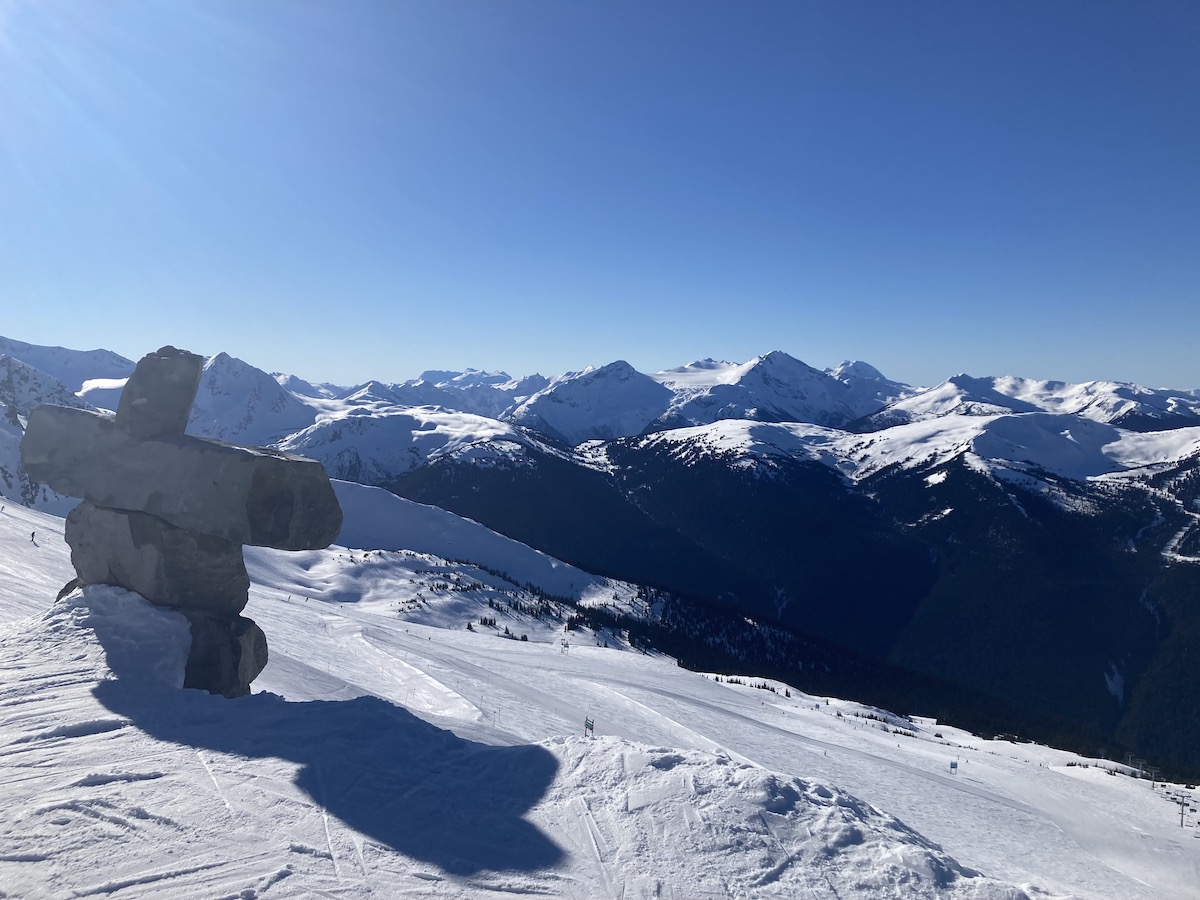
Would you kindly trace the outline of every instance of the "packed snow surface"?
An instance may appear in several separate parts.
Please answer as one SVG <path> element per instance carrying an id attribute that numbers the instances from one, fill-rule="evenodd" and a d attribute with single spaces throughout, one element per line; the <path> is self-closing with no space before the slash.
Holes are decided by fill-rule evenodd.
<path id="1" fill-rule="evenodd" d="M 72 576 L 60 518 L 10 505 L 0 517 L 0 887 L 7 897 L 486 897 L 525 894 L 567 898 L 676 897 L 1180 898 L 1195 896 L 1200 844 L 1163 793 L 1117 766 L 1038 746 L 986 740 L 929 720 L 907 720 L 839 699 L 814 697 L 759 679 L 726 680 L 698 674 L 589 632 L 570 632 L 503 605 L 509 585 L 481 569 L 424 552 L 341 548 L 295 554 L 258 549 L 247 554 L 253 581 L 249 610 L 269 636 L 271 660 L 250 697 L 232 701 L 178 688 L 187 644 L 186 620 L 117 588 L 91 587 L 54 602 L 55 592 Z M 346 513 L 364 530 L 397 517 L 351 500 Z M 505 639 L 502 626 L 529 639 Z"/>

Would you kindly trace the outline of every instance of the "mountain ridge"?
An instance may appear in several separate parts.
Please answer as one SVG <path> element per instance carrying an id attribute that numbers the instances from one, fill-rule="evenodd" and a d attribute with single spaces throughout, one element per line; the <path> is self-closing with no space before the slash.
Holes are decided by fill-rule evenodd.
<path id="1" fill-rule="evenodd" d="M 209 360 L 190 430 L 214 438 L 272 445 L 321 460 L 331 475 L 447 509 L 589 572 L 651 587 L 729 614 L 798 630 L 884 665 L 894 665 L 1025 710 L 1031 721 L 1056 720 L 1047 732 L 1090 745 L 1127 745 L 1183 771 L 1200 773 L 1200 722 L 1177 718 L 1169 730 L 1150 712 L 1161 695 L 1200 701 L 1170 678 L 1200 658 L 1185 636 L 1200 631 L 1200 617 L 1186 600 L 1200 591 L 1200 425 L 1191 423 L 1193 391 L 1156 391 L 1104 381 L 1080 384 L 958 375 L 929 390 L 899 388 L 866 363 L 847 363 L 823 373 L 777 350 L 742 364 L 702 360 L 648 377 L 623 361 L 558 377 L 496 418 L 453 408 L 479 404 L 472 391 L 492 391 L 494 405 L 513 399 L 518 378 L 475 370 L 427 373 L 439 393 L 437 405 L 412 405 L 397 385 L 374 381 L 350 391 L 286 390 L 278 379 L 221 353 Z M 880 401 L 903 394 L 870 416 L 898 415 L 902 423 L 853 419 L 855 396 Z M 16 470 L 0 488 L 5 497 L 24 503 L 37 491 Z M 948 623 L 963 634 L 961 656 L 937 650 Z M 1075 616 L 1089 621 L 1088 641 L 1078 647 L 1065 639 Z M 673 407 L 701 423 L 668 428 Z M 7 439 L 13 460 L 22 420 L 17 416 Z M 1047 632 L 1023 630 L 1029 618 L 1055 624 Z M 795 421 L 823 409 L 827 424 Z M 866 676 L 853 690 L 878 690 Z M 1057 685 L 1034 696 L 1030 684 Z"/>

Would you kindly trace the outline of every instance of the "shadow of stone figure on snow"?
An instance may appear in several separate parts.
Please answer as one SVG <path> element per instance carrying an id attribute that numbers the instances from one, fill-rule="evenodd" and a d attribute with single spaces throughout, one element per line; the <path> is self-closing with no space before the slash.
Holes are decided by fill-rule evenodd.
<path id="1" fill-rule="evenodd" d="M 522 816 L 546 794 L 559 766 L 553 754 L 537 746 L 493 746 L 463 739 L 379 698 L 365 696 L 350 700 L 289 702 L 276 695 L 261 692 L 230 703 L 209 694 L 148 683 L 127 640 L 96 630 L 117 679 L 99 683 L 94 693 L 103 705 L 157 739 L 249 758 L 282 758 L 302 765 L 294 783 L 343 823 L 374 841 L 456 875 L 471 875 L 484 870 L 533 872 L 555 865 L 565 857 L 561 848 Z"/>

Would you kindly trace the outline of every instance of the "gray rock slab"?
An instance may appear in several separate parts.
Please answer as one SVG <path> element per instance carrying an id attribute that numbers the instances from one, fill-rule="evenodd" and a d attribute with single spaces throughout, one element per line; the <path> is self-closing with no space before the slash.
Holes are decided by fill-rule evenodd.
<path id="1" fill-rule="evenodd" d="M 237 616 L 246 606 L 250 581 L 243 561 L 242 544 L 176 527 L 149 514 L 99 508 L 85 501 L 68 514 L 64 533 L 79 580 L 86 584 L 113 584 L 135 591 L 154 603 L 165 607 L 203 609 L 215 615 Z"/>
<path id="2" fill-rule="evenodd" d="M 242 616 L 213 618 L 203 613 L 184 609 L 183 613 L 188 618 L 192 634 L 192 643 L 184 674 L 184 687 L 200 689 L 232 698 L 249 694 L 249 685 L 268 663 L 268 650 L 265 634 L 253 620 Z"/>
<path id="3" fill-rule="evenodd" d="M 97 507 L 149 513 L 173 525 L 234 542 L 290 550 L 323 548 L 334 541 L 342 525 L 342 513 L 325 470 L 319 462 L 272 450 L 243 448 L 181 434 L 140 440 L 118 427 L 111 415 L 43 404 L 30 414 L 21 447 L 22 461 L 29 475 L 61 493 L 84 498 Z"/>
<path id="4" fill-rule="evenodd" d="M 184 433 L 203 371 L 203 358 L 197 354 L 167 346 L 142 358 L 122 390 L 116 414 L 116 424 L 133 437 L 148 438 Z"/>

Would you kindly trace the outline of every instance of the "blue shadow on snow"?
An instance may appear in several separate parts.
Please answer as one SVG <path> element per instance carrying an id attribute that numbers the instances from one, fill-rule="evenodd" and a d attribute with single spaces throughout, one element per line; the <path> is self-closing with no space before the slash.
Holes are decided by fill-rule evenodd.
<path id="1" fill-rule="evenodd" d="M 101 703 L 159 740 L 241 756 L 290 759 L 302 765 L 295 783 L 334 816 L 378 843 L 457 875 L 471 875 L 483 870 L 532 872 L 555 865 L 565 857 L 561 848 L 521 816 L 546 794 L 559 766 L 553 754 L 537 746 L 493 746 L 465 740 L 377 697 L 365 697 L 342 701 L 289 702 L 266 692 L 231 701 L 194 690 L 174 690 L 147 682 L 143 666 L 104 640 L 104 632 L 97 630 L 117 679 L 100 683 L 94 691 Z"/>

